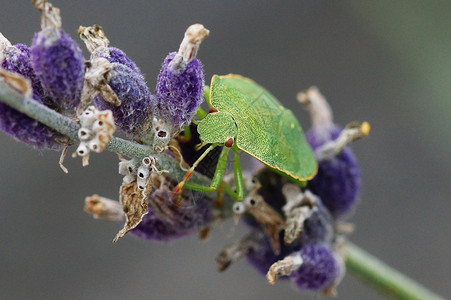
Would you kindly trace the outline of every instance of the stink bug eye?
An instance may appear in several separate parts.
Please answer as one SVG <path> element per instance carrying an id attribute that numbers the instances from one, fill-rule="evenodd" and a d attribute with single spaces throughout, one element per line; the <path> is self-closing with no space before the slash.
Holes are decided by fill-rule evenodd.
<path id="1" fill-rule="evenodd" d="M 229 138 L 225 143 L 225 146 L 229 148 L 230 148 L 232 147 L 234 142 L 233 138 Z"/>

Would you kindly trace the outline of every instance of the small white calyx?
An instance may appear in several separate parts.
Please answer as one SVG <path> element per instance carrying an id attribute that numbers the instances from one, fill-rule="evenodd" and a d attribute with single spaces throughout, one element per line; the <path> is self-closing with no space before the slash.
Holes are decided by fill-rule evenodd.
<path id="1" fill-rule="evenodd" d="M 286 276 L 290 275 L 293 271 L 297 270 L 302 265 L 303 261 L 302 257 L 301 257 L 300 253 L 298 253 L 286 257 L 282 260 L 280 260 L 272 265 L 267 273 L 266 277 L 269 283 L 273 285 L 277 281 L 280 276 Z"/>
<path id="2" fill-rule="evenodd" d="M 115 129 L 114 121 L 112 113 L 110 110 L 101 111 L 97 110 L 94 106 L 90 106 L 78 117 L 80 122 L 81 126 L 78 132 L 78 136 L 80 140 L 80 144 L 76 151 L 76 155 L 83 157 L 83 166 L 88 165 L 90 151 L 99 153 L 103 151 L 114 133 Z"/>
<path id="3" fill-rule="evenodd" d="M 143 158 L 140 163 L 134 160 L 122 160 L 119 164 L 119 173 L 124 176 L 123 180 L 123 184 L 127 184 L 131 182 L 136 180 L 137 186 L 139 190 L 145 192 L 146 188 L 153 173 L 160 174 L 169 172 L 165 170 L 159 170 L 157 167 L 157 161 L 155 157 L 149 156 Z"/>
<path id="4" fill-rule="evenodd" d="M 167 149 L 172 137 L 172 133 L 170 131 L 170 126 L 169 126 L 164 122 L 161 119 L 153 118 L 152 129 L 154 138 L 153 143 L 153 150 L 158 152 L 162 152 L 166 150 Z"/>
<path id="5" fill-rule="evenodd" d="M 184 37 L 181 43 L 177 54 L 171 62 L 169 67 L 174 70 L 179 70 L 183 71 L 187 64 L 191 62 L 197 55 L 198 50 L 202 41 L 209 35 L 209 31 L 201 24 L 194 24 L 189 26 L 185 33 Z"/>

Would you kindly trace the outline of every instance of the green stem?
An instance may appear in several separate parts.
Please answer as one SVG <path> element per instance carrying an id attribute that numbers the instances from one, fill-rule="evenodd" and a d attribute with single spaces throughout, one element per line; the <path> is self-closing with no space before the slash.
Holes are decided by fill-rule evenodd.
<path id="1" fill-rule="evenodd" d="M 386 265 L 382 262 L 349 242 L 347 246 L 347 260 L 346 262 L 349 272 L 362 279 L 370 286 L 395 299 L 405 299 L 438 300 L 442 298 L 399 272 Z M 14 90 L 0 77 L 0 101 L 56 130 L 69 137 L 71 143 L 78 144 L 78 130 L 80 126 L 77 122 L 70 118 L 64 116 L 33 100 L 28 98 Z M 156 153 L 148 146 L 142 145 L 116 137 L 112 137 L 106 149 L 110 151 L 115 152 L 127 157 L 140 158 L 149 155 L 155 156 L 161 169 L 168 170 L 170 175 L 176 178 L 180 178 L 184 176 L 185 172 L 179 168 L 179 163 L 171 157 L 163 153 Z M 210 183 L 210 179 L 194 171 L 191 178 L 193 183 L 207 185 Z"/>
<path id="2" fill-rule="evenodd" d="M 346 246 L 346 253 L 347 257 L 346 262 L 347 270 L 355 276 L 363 281 L 373 288 L 384 294 L 388 297 L 393 299 L 412 300 L 445 300 L 443 298 L 424 287 L 419 283 L 409 278 L 403 274 L 387 265 L 378 259 L 352 243 L 348 243 Z"/>

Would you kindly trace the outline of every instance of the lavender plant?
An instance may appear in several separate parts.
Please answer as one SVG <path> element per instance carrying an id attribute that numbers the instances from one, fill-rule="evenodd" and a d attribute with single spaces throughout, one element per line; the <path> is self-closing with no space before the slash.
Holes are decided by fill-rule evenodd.
<path id="1" fill-rule="evenodd" d="M 178 51 L 169 54 L 164 61 L 157 82 L 155 96 L 151 95 L 139 67 L 120 50 L 110 46 L 100 26 L 80 28 L 79 33 L 92 55 L 84 71 L 84 59 L 78 46 L 62 29 L 58 9 L 44 1 L 32 1 L 42 13 L 42 30 L 35 36 L 31 50 L 20 44 L 13 46 L 0 35 L 0 58 L 3 74 L 0 78 L 0 129 L 21 141 L 38 148 L 62 149 L 61 143 L 78 145 L 76 153 L 85 158 L 89 151 L 100 152 L 105 149 L 120 153 L 119 173 L 124 176 L 118 202 L 96 195 L 85 198 L 85 211 L 101 219 L 125 223 L 114 239 L 115 242 L 129 232 L 139 238 L 157 241 L 166 241 L 197 233 L 203 237 L 219 221 L 234 217 L 236 221 L 241 219 L 248 225 L 249 235 L 225 247 L 216 258 L 219 270 L 223 271 L 243 256 L 273 284 L 279 279 L 289 279 L 301 290 L 335 295 L 337 287 L 345 273 L 345 260 L 350 269 L 360 276 L 380 280 L 373 283 L 396 299 L 441 299 L 435 295 L 381 264 L 371 272 L 372 267 L 366 264 L 374 259 L 346 241 L 351 227 L 345 222 L 357 203 L 361 181 L 358 165 L 349 143 L 369 134 L 369 123 L 353 123 L 343 129 L 332 122 L 332 112 L 326 101 L 315 87 L 298 94 L 298 100 L 306 106 L 312 117 L 312 127 L 307 136 L 319 166 L 318 174 L 305 186 L 266 166 L 250 170 L 244 184 L 247 195 L 242 202 L 233 202 L 222 190 L 233 193 L 233 183 L 225 179 L 216 195 L 183 191 L 175 200 L 173 191 L 187 166 L 197 160 L 199 153 L 198 135 L 196 129 L 191 137 L 178 137 L 185 126 L 195 129 L 195 115 L 203 99 L 204 77 L 202 66 L 196 57 L 200 42 L 210 33 L 201 24 L 195 24 L 188 28 Z M 202 161 L 205 176 L 194 171 L 192 178 L 194 182 L 205 185 L 214 174 L 210 173 L 219 160 L 228 158 L 214 156 L 214 151 L 204 155 L 210 158 Z M 112 137 L 116 126 L 139 142 Z M 17 89 L 17 82 L 26 88 Z"/>

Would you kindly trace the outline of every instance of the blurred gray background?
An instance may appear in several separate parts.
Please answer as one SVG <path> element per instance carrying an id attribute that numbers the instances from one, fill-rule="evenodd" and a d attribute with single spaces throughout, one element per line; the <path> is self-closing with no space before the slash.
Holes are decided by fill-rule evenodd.
<path id="1" fill-rule="evenodd" d="M 53 3 L 61 9 L 64 29 L 74 36 L 79 25 L 102 24 L 112 44 L 122 49 L 140 66 L 153 91 L 161 62 L 168 52 L 177 50 L 186 27 L 194 23 L 202 23 L 212 32 L 197 54 L 204 64 L 207 83 L 213 74 L 239 73 L 254 79 L 268 89 L 299 117 L 305 129 L 309 127 L 309 117 L 295 100 L 296 92 L 316 84 L 333 106 L 336 121 L 343 125 L 352 120 L 368 120 L 372 126 L 371 136 L 353 146 L 360 161 L 364 182 L 361 203 L 352 221 L 357 226 L 352 241 L 445 297 L 451 296 L 451 221 L 450 147 L 451 77 L 451 2 L 395 1 L 253 1 L 58 1 Z M 34 151 L 0 133 L 0 299 L 318 299 L 319 295 L 299 293 L 286 281 L 272 286 L 242 259 L 223 274 L 217 272 L 214 258 L 224 245 L 238 238 L 245 230 L 238 230 L 233 238 L 226 237 L 232 226 L 226 225 L 223 233 L 217 228 L 208 242 L 199 242 L 196 236 L 169 243 L 148 242 L 127 236 L 114 245 L 110 242 L 122 224 L 97 221 L 83 212 L 84 197 L 96 193 L 116 199 L 121 178 L 117 173 L 117 158 L 112 152 L 92 156 L 90 166 L 82 169 L 80 159 L 65 159 L 70 173 L 65 175 L 58 166 L 59 153 Z M 39 15 L 28 1 L 1 1 L 0 30 L 12 43 L 30 43 L 34 32 L 39 31 Z M 379 295 L 349 275 L 338 288 L 338 299 L 382 299 Z"/>

